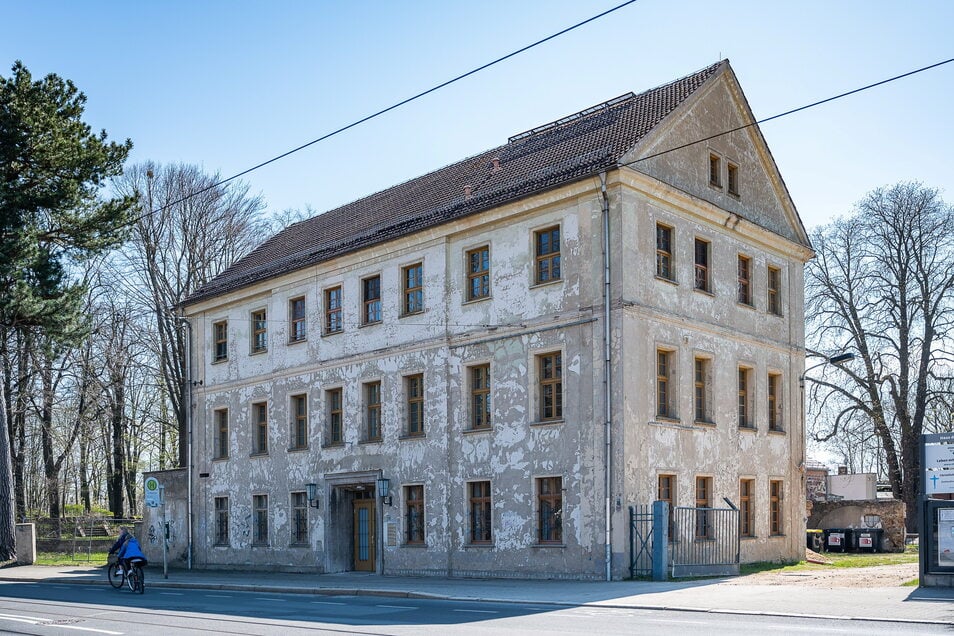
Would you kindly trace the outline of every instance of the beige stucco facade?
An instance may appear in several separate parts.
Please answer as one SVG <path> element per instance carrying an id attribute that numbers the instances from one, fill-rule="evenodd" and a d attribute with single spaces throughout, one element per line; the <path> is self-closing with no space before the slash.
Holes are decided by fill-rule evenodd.
<path id="1" fill-rule="evenodd" d="M 604 577 L 608 500 L 613 578 L 628 574 L 628 505 L 656 500 L 660 475 L 675 476 L 674 505 L 695 505 L 697 478 L 711 478 L 711 503 L 739 502 L 740 480 L 751 479 L 752 536 L 742 541 L 742 561 L 796 559 L 804 545 L 803 428 L 798 381 L 803 365 L 802 266 L 810 254 L 799 220 L 756 127 L 610 171 L 605 176 L 610 241 L 610 457 L 605 436 L 603 193 L 598 175 L 186 306 L 194 335 L 193 536 L 195 565 L 344 571 L 355 568 L 356 504 L 372 494 L 371 560 L 376 573 L 597 579 Z M 629 162 L 752 120 L 734 79 L 728 74 L 695 97 L 631 152 Z M 560 230 L 561 276 L 554 282 L 534 284 L 534 232 L 555 226 Z M 562 416 L 541 418 L 541 356 L 557 353 L 562 360 Z M 487 364 L 490 372 L 491 428 L 471 431 L 470 367 Z M 560 541 L 540 542 L 540 479 L 560 477 Z M 470 483 L 490 482 L 491 541 L 473 541 Z M 467 252 L 489 245 L 489 297 L 467 301 Z M 423 312 L 401 316 L 403 267 L 423 264 Z M 318 484 L 320 508 L 308 507 L 305 541 L 294 542 L 292 493 L 306 492 L 307 484 Z M 407 376 L 423 375 L 423 436 L 407 434 Z M 381 276 L 381 323 L 361 327 L 362 279 Z M 739 196 L 708 185 L 712 153 L 738 169 Z M 323 334 L 325 289 L 342 286 L 343 332 Z M 408 487 L 423 486 L 423 543 L 408 542 Z M 381 440 L 366 440 L 367 384 L 381 383 Z M 672 279 L 656 276 L 657 223 L 672 230 Z M 304 396 L 307 404 L 307 448 L 291 450 L 293 396 Z M 693 288 L 695 239 L 708 243 L 711 285 L 707 292 Z M 252 404 L 267 404 L 268 453 L 252 453 L 255 427 Z M 330 444 L 330 391 L 342 389 L 343 444 Z M 305 339 L 291 344 L 290 299 L 305 298 Z M 253 354 L 251 313 L 267 312 L 267 351 Z M 696 421 L 695 361 L 705 361 L 706 421 Z M 660 416 L 657 357 L 667 354 L 670 396 L 665 417 Z M 750 261 L 752 304 L 738 303 L 738 255 Z M 267 496 L 267 540 L 255 545 L 254 496 Z M 768 267 L 780 272 L 779 313 L 767 311 Z M 227 359 L 215 362 L 213 324 L 227 321 Z M 750 377 L 746 395 L 750 426 L 739 427 L 739 368 Z M 228 541 L 217 541 L 216 498 L 227 499 Z M 228 413 L 227 457 L 216 447 L 216 411 Z M 391 479 L 392 506 L 373 496 L 374 481 L 381 476 Z M 776 432 L 768 429 L 769 376 L 775 377 Z M 771 481 L 782 483 L 774 532 L 770 520 Z M 604 487 L 608 461 L 610 492 Z"/>

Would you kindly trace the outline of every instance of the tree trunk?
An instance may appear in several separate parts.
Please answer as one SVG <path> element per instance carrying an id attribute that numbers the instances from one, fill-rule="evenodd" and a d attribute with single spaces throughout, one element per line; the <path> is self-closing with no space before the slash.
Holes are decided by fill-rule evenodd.
<path id="1" fill-rule="evenodd" d="M 116 382 L 114 377 L 112 389 L 114 398 L 111 402 L 111 418 L 110 423 L 112 460 L 111 471 L 108 478 L 109 490 L 110 509 L 115 518 L 123 518 L 124 512 L 124 490 L 123 486 L 124 476 L 123 437 L 124 413 L 124 385 L 121 378 Z"/>

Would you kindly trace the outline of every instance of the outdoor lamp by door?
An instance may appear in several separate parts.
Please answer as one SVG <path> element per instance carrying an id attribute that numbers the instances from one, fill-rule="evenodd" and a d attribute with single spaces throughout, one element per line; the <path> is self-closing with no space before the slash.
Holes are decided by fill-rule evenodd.
<path id="1" fill-rule="evenodd" d="M 316 508 L 320 508 L 320 502 L 318 489 L 318 485 L 314 483 L 310 483 L 306 485 L 307 493 L 307 498 L 310 506 Z"/>
<path id="2" fill-rule="evenodd" d="M 390 479 L 381 477 L 377 481 L 377 492 L 383 503 L 389 506 L 392 506 L 392 498 L 390 494 Z"/>

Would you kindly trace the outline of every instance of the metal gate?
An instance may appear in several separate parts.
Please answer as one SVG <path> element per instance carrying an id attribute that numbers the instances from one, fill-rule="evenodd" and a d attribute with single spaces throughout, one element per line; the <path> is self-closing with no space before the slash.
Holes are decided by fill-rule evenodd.
<path id="1" fill-rule="evenodd" d="M 673 511 L 672 528 L 670 545 L 671 571 L 673 577 L 738 575 L 740 558 L 739 510 L 728 501 L 730 508 L 709 508 L 675 507 Z"/>
<path id="2" fill-rule="evenodd" d="M 630 515 L 630 577 L 652 576 L 652 566 L 653 544 L 652 540 L 653 528 L 653 513 L 651 505 L 637 505 L 629 507 Z"/>

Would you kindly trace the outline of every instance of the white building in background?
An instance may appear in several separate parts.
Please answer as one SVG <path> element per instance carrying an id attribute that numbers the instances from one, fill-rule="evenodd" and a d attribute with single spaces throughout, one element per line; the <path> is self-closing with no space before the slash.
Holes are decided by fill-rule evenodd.
<path id="1" fill-rule="evenodd" d="M 623 96 L 511 138 L 506 144 L 286 228 L 189 298 L 183 309 L 193 328 L 196 382 L 192 454 L 194 563 L 199 567 L 242 566 L 323 572 L 361 570 L 390 574 L 574 578 L 625 577 L 629 563 L 627 505 L 663 498 L 675 505 L 718 505 L 726 497 L 741 508 L 742 561 L 800 558 L 804 545 L 804 447 L 798 381 L 803 365 L 803 264 L 813 254 L 804 229 L 729 63 L 725 61 L 639 95 Z M 377 496 L 378 479 L 389 479 L 389 498 Z"/>

